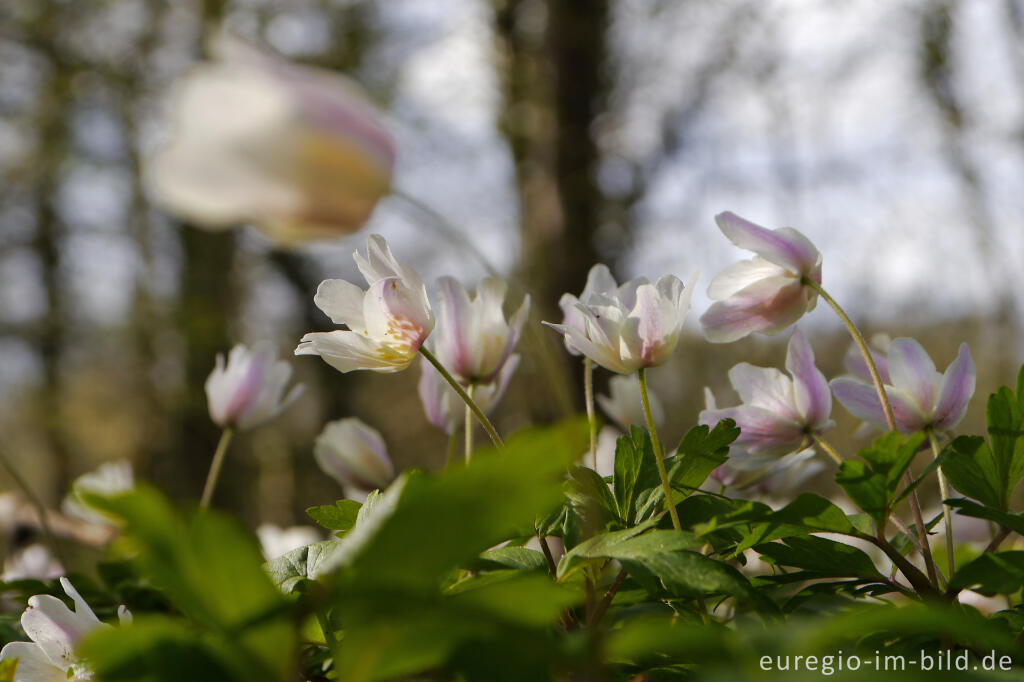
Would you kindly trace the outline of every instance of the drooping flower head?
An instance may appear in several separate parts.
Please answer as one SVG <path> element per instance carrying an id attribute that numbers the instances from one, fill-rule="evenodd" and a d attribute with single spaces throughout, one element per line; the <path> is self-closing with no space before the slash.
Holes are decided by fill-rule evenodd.
<path id="1" fill-rule="evenodd" d="M 736 407 L 718 408 L 713 405 L 701 412 L 699 418 L 700 424 L 713 425 L 723 419 L 733 419 L 741 431 L 733 445 L 754 455 L 770 457 L 779 457 L 806 448 L 810 441 L 810 434 L 820 434 L 835 425 L 831 419 L 832 397 L 825 377 L 816 366 L 813 352 L 802 333 L 796 328 L 789 342 L 786 362 L 787 376 L 777 369 L 757 367 L 745 362 L 736 365 L 729 372 L 730 383 L 740 396 L 742 404 Z"/>
<path id="2" fill-rule="evenodd" d="M 589 270 L 584 289 L 578 298 L 570 293 L 563 294 L 558 302 L 563 314 L 563 326 L 576 329 L 581 333 L 585 333 L 586 329 L 585 316 L 577 307 L 577 303 L 588 303 L 594 294 L 612 294 L 618 289 L 618 285 L 607 266 L 603 264 L 596 264 Z M 569 353 L 577 356 L 583 354 L 573 344 L 569 334 L 565 334 L 563 338 L 564 344 Z"/>
<path id="3" fill-rule="evenodd" d="M 348 326 L 347 330 L 306 333 L 295 351 L 295 355 L 319 355 L 330 365 L 342 372 L 364 369 L 381 372 L 397 372 L 409 366 L 421 346 L 434 328 L 434 319 L 423 281 L 413 269 L 397 262 L 383 237 L 372 234 L 367 241 L 367 257 L 355 252 L 354 258 L 369 286 L 366 292 L 346 280 L 330 279 L 321 282 L 314 299 L 316 305 L 336 324 Z"/>
<path id="4" fill-rule="evenodd" d="M 642 399 L 639 381 L 636 376 L 615 375 L 609 380 L 609 395 L 600 394 L 596 396 L 597 403 L 609 418 L 622 430 L 628 432 L 631 425 L 646 425 L 645 417 L 642 407 Z M 659 427 L 664 421 L 664 411 L 660 401 L 653 391 L 649 391 L 649 402 L 654 424 Z"/>
<path id="5" fill-rule="evenodd" d="M 314 456 L 321 469 L 340 483 L 352 499 L 365 499 L 367 493 L 375 489 L 385 489 L 395 477 L 394 467 L 387 452 L 386 444 L 378 431 L 356 418 L 345 418 L 328 423 L 315 441 Z"/>
<path id="6" fill-rule="evenodd" d="M 591 294 L 586 302 L 577 302 L 574 307 L 582 314 L 582 328 L 561 324 L 543 323 L 566 335 L 575 348 L 601 366 L 621 374 L 632 374 L 639 369 L 657 366 L 667 361 L 675 349 L 690 303 L 693 281 L 685 287 L 679 279 L 666 274 L 653 285 L 644 277 L 632 279 L 611 292 Z"/>
<path id="7" fill-rule="evenodd" d="M 428 420 L 432 424 L 451 436 L 464 422 L 465 403 L 429 362 L 424 358 L 421 362 L 421 377 L 418 383 L 418 392 Z M 501 400 L 520 361 L 519 354 L 513 354 L 505 361 L 500 372 L 491 383 L 474 385 L 473 400 L 485 414 L 489 414 Z"/>
<path id="8" fill-rule="evenodd" d="M 492 383 L 501 371 L 516 345 L 529 312 L 530 299 L 527 295 L 518 309 L 507 322 L 502 306 L 508 289 L 506 282 L 498 277 L 486 277 L 478 287 L 475 297 L 471 298 L 461 283 L 449 276 L 438 279 L 441 300 L 434 351 L 441 364 L 464 385 Z"/>
<path id="9" fill-rule="evenodd" d="M 50 595 L 36 595 L 29 598 L 28 605 L 21 618 L 22 628 L 32 641 L 7 643 L 0 652 L 0 660 L 18 659 L 14 682 L 54 682 L 58 680 L 92 680 L 92 672 L 74 653 L 75 646 L 87 635 L 98 628 L 111 627 L 101 622 L 67 578 L 61 578 L 60 582 L 65 592 L 74 601 L 75 611 L 71 610 L 59 599 Z M 118 611 L 122 625 L 130 623 L 132 618 L 130 612 L 122 605 Z"/>
<path id="10" fill-rule="evenodd" d="M 172 103 L 175 117 L 175 138 L 152 159 L 148 169 L 149 186 L 159 203 L 201 226 L 217 229 L 252 221 L 275 241 L 286 242 L 351 234 L 366 222 L 379 198 L 388 191 L 395 158 L 394 142 L 382 122 L 381 115 L 355 82 L 327 70 L 294 64 L 227 34 L 221 34 L 211 45 L 214 61 L 199 65 L 180 80 Z"/>
<path id="11" fill-rule="evenodd" d="M 230 351 L 226 365 L 222 355 L 218 355 L 215 368 L 208 378 L 205 385 L 211 419 L 222 428 L 248 429 L 274 418 L 298 398 L 303 389 L 301 384 L 294 386 L 285 397 L 284 390 L 291 377 L 291 368 L 287 361 L 277 359 L 277 350 L 270 343 L 260 343 L 249 349 L 242 345 L 237 345 Z"/>
<path id="12" fill-rule="evenodd" d="M 942 375 L 938 372 L 932 360 L 920 343 L 913 339 L 904 337 L 893 340 L 889 346 L 883 376 L 884 387 L 893 411 L 897 428 L 905 434 L 928 428 L 941 432 L 952 430 L 963 419 L 976 386 L 976 367 L 965 342 L 960 345 L 957 356 Z M 856 374 L 833 379 L 830 385 L 837 399 L 853 415 L 881 429 L 887 429 L 884 411 L 871 379 Z"/>
<path id="13" fill-rule="evenodd" d="M 767 229 L 743 219 L 728 211 L 716 216 L 716 222 L 723 233 L 737 246 L 758 254 L 754 258 L 731 265 L 716 276 L 709 285 L 708 296 L 715 301 L 700 319 L 706 337 L 710 342 L 723 343 L 735 341 L 755 332 L 774 334 L 783 331 L 816 306 L 817 293 L 802 281 L 805 277 L 821 284 L 821 254 L 803 234 L 791 228 Z"/>

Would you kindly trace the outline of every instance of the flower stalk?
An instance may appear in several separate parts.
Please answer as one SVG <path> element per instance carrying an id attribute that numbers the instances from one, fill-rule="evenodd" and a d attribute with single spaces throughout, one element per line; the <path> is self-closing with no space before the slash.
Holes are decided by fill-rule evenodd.
<path id="1" fill-rule="evenodd" d="M 833 446 L 820 435 L 812 432 L 811 437 L 815 443 L 819 447 L 840 466 L 843 464 L 843 459 L 834 446 Z"/>
<path id="2" fill-rule="evenodd" d="M 217 445 L 204 487 L 200 503 L 200 506 L 203 510 L 209 508 L 211 501 L 219 479 L 221 469 L 230 443 L 235 430 L 229 427 L 223 430 Z"/>
<path id="3" fill-rule="evenodd" d="M 0 448 L 0 462 L 33 507 L 37 514 L 42 531 L 61 564 L 66 565 L 62 550 L 50 526 L 45 508 L 40 499 L 36 496 L 27 482 L 10 460 L 4 450 Z"/>
<path id="4" fill-rule="evenodd" d="M 674 529 L 678 531 L 682 530 L 681 525 L 674 502 L 672 489 L 664 461 L 664 452 L 656 430 L 651 411 L 647 385 L 645 368 L 639 368 L 638 375 L 641 391 L 641 397 L 648 428 L 651 438 L 658 470 L 664 490 L 666 507 L 671 518 Z"/>
<path id="5" fill-rule="evenodd" d="M 592 468 L 596 471 L 598 466 L 597 459 L 597 425 L 595 415 L 593 377 L 593 361 L 588 357 L 584 357 L 584 388 L 586 408 L 589 430 L 590 455 Z"/>
<path id="6" fill-rule="evenodd" d="M 419 351 L 434 367 L 466 404 L 468 408 L 484 428 L 494 445 L 499 448 L 503 446 L 503 441 L 493 425 L 487 417 L 448 371 L 425 346 L 420 346 Z"/>
<path id="7" fill-rule="evenodd" d="M 470 405 L 473 401 L 474 385 L 470 383 L 467 393 L 470 402 L 467 402 L 465 408 L 465 454 L 465 461 L 467 465 L 471 460 L 473 449 L 473 414 Z"/>
<path id="8" fill-rule="evenodd" d="M 945 534 L 948 569 L 950 578 L 954 575 L 956 570 L 955 561 L 955 549 L 953 536 L 951 508 L 945 503 L 950 496 L 947 480 L 940 467 L 936 472 L 941 496 Z M 933 429 L 927 428 L 926 432 L 931 446 L 933 457 L 937 460 L 940 454 L 938 441 Z"/>

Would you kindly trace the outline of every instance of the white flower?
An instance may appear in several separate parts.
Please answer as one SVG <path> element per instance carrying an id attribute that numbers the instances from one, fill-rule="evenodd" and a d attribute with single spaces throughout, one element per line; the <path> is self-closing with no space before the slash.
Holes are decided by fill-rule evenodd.
<path id="1" fill-rule="evenodd" d="M 583 316 L 582 329 L 564 324 L 544 323 L 567 336 L 575 348 L 601 366 L 621 374 L 631 374 L 642 368 L 657 366 L 667 361 L 676 347 L 681 329 L 690 305 L 693 281 L 685 288 L 678 278 L 666 274 L 653 285 L 645 278 L 637 278 L 626 283 L 613 292 L 591 294 L 586 302 L 575 303 L 575 307 Z"/>
<path id="2" fill-rule="evenodd" d="M 421 346 L 434 328 L 434 319 L 423 281 L 414 270 L 397 262 L 383 237 L 374 234 L 367 239 L 367 258 L 355 253 L 354 258 L 369 287 L 366 291 L 342 279 L 329 279 L 321 283 L 314 299 L 317 306 L 337 324 L 348 326 L 347 330 L 306 333 L 295 351 L 295 355 L 319 355 L 330 365 L 342 372 L 364 369 L 381 372 L 397 372 L 409 366 Z"/>
<path id="3" fill-rule="evenodd" d="M 421 362 L 421 376 L 418 386 L 418 392 L 428 420 L 450 436 L 464 423 L 465 403 L 430 363 L 424 357 Z M 499 374 L 492 383 L 474 385 L 473 400 L 485 414 L 489 414 L 496 406 L 503 396 L 520 360 L 519 354 L 513 354 L 504 363 Z"/>
<path id="4" fill-rule="evenodd" d="M 323 539 L 322 534 L 318 529 L 308 526 L 296 526 L 285 528 L 272 524 L 261 524 L 256 531 L 264 558 L 270 560 L 283 555 L 295 549 L 319 542 Z"/>
<path id="5" fill-rule="evenodd" d="M 645 417 L 642 406 L 642 399 L 639 381 L 636 376 L 616 375 L 609 380 L 609 395 L 598 394 L 595 399 L 604 412 L 624 431 L 628 431 L 632 424 L 646 425 Z M 652 391 L 648 391 L 649 395 L 649 401 L 653 420 L 656 426 L 661 425 L 664 421 L 664 412 L 660 401 Z"/>
<path id="6" fill-rule="evenodd" d="M 32 544 L 5 559 L 3 565 L 3 572 L 0 576 L 0 581 L 8 582 L 16 580 L 29 579 L 49 580 L 64 575 L 65 571 L 61 564 L 46 546 L 39 544 Z"/>
<path id="7" fill-rule="evenodd" d="M 755 332 L 775 334 L 787 328 L 815 307 L 818 295 L 814 289 L 803 282 L 805 278 L 821 284 L 822 255 L 802 233 L 790 228 L 768 229 L 750 222 L 730 212 L 725 212 L 716 216 L 715 220 L 723 234 L 739 247 L 757 253 L 755 258 L 731 265 L 716 276 L 709 285 L 708 296 L 715 302 L 700 319 L 706 339 L 715 343 L 732 342 Z"/>
<path id="8" fill-rule="evenodd" d="M 388 455 L 385 443 L 380 433 L 357 418 L 346 418 L 328 423 L 316 440 L 314 456 L 321 469 L 342 484 L 351 499 L 365 499 L 366 494 L 372 490 L 386 488 L 395 477 L 394 467 Z"/>
<path id="9" fill-rule="evenodd" d="M 127 460 L 121 459 L 102 464 L 94 471 L 79 476 L 72 484 L 70 493 L 63 501 L 62 508 L 65 513 L 85 521 L 95 523 L 109 523 L 110 519 L 102 513 L 90 507 L 86 501 L 82 499 L 81 493 L 85 492 L 108 496 L 134 489 L 134 477 L 131 463 Z"/>
<path id="10" fill-rule="evenodd" d="M 175 138 L 149 162 L 147 180 L 154 197 L 167 208 L 204 227 L 220 229 L 252 221 L 275 241 L 287 242 L 349 234 L 359 229 L 368 219 L 378 199 L 388 191 L 395 158 L 394 144 L 377 110 L 355 82 L 331 71 L 293 64 L 224 33 L 211 44 L 215 60 L 196 67 L 181 79 L 174 93 Z"/>
<path id="11" fill-rule="evenodd" d="M 476 296 L 471 299 L 462 284 L 450 276 L 438 279 L 441 299 L 438 328 L 435 337 L 435 353 L 441 364 L 463 384 L 488 384 L 493 382 L 502 369 L 516 345 L 529 311 L 530 300 L 528 294 L 508 322 L 505 317 L 503 305 L 507 290 L 506 281 L 496 277 L 485 278 L 478 287 Z"/>
<path id="12" fill-rule="evenodd" d="M 22 628 L 33 642 L 10 642 L 0 652 L 0 660 L 17 659 L 18 663 L 13 682 L 38 682 L 75 681 L 92 679 L 92 673 L 74 653 L 74 649 L 85 636 L 98 628 L 110 627 L 99 620 L 92 610 L 67 579 L 62 577 L 60 581 L 66 593 L 74 602 L 75 610 L 71 611 L 61 600 L 50 595 L 37 595 L 30 597 L 27 608 L 21 618 Z M 131 623 L 131 613 L 122 605 L 118 612 L 122 625 Z"/>
<path id="13" fill-rule="evenodd" d="M 208 378 L 205 386 L 211 419 L 222 428 L 248 429 L 276 417 L 298 397 L 303 389 L 301 384 L 293 387 L 286 397 L 281 397 L 291 376 L 291 367 L 285 360 L 277 360 L 277 352 L 271 344 L 261 343 L 250 349 L 238 344 L 230 352 L 226 366 L 222 355 L 218 355 L 215 368 Z"/>

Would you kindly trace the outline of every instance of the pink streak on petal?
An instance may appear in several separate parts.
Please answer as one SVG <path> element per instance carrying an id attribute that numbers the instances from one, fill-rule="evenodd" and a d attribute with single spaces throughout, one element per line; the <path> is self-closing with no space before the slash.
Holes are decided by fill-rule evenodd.
<path id="1" fill-rule="evenodd" d="M 947 430 L 954 428 L 960 421 L 966 413 L 969 402 L 974 393 L 976 386 L 976 368 L 966 343 L 962 343 L 959 348 L 958 356 L 947 369 L 943 377 L 933 417 L 933 424 L 936 429 Z"/>
<path id="2" fill-rule="evenodd" d="M 751 285 L 728 299 L 714 303 L 700 318 L 705 337 L 711 343 L 728 343 L 745 337 L 754 332 L 770 334 L 780 332 L 798 320 L 809 307 L 799 280 L 783 276 L 763 280 Z"/>
<path id="3" fill-rule="evenodd" d="M 893 341 L 888 353 L 888 368 L 892 386 L 897 389 L 904 391 L 919 405 L 922 412 L 929 413 L 933 410 L 940 376 L 936 370 L 933 362 L 921 344 L 910 338 L 898 338 Z"/>
<path id="4" fill-rule="evenodd" d="M 731 212 L 724 212 L 714 217 L 723 234 L 738 247 L 755 252 L 767 260 L 784 267 L 797 274 L 812 274 L 818 263 L 819 252 L 804 235 L 791 228 L 771 230 L 748 221 Z"/>
<path id="5" fill-rule="evenodd" d="M 796 328 L 788 346 L 786 366 L 794 380 L 794 398 L 797 409 L 803 417 L 805 423 L 813 427 L 823 425 L 829 418 L 832 406 L 832 397 L 825 377 L 815 364 L 814 353 L 801 331 Z"/>

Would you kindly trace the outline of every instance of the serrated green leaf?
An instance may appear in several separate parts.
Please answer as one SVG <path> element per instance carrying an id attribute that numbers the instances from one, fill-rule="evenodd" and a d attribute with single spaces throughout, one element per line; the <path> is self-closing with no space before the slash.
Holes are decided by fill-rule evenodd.
<path id="1" fill-rule="evenodd" d="M 896 432 L 889 432 L 880 437 L 869 447 L 858 452 L 859 460 L 847 460 L 843 462 L 836 476 L 836 481 L 846 492 L 851 499 L 879 525 L 883 524 L 897 498 L 896 492 L 904 475 L 926 438 L 922 432 L 905 436 Z"/>
<path id="2" fill-rule="evenodd" d="M 541 552 L 523 547 L 504 546 L 484 552 L 470 565 L 466 567 L 470 570 L 485 571 L 505 568 L 526 571 L 547 571 L 547 561 Z"/>
<path id="3" fill-rule="evenodd" d="M 328 505 L 316 506 L 306 509 L 307 515 L 323 527 L 337 532 L 337 537 L 343 537 L 355 524 L 362 507 L 360 503 L 352 500 L 345 499 L 337 501 L 335 505 Z"/>
<path id="4" fill-rule="evenodd" d="M 1004 552 L 984 554 L 959 569 L 950 581 L 949 586 L 951 590 L 970 589 L 987 596 L 993 596 L 997 594 L 1012 594 L 1024 587 L 1024 551 L 1012 550 Z"/>
<path id="5" fill-rule="evenodd" d="M 681 441 L 675 456 L 666 460 L 669 471 L 669 479 L 673 487 L 688 495 L 701 486 L 712 472 L 727 461 L 729 448 L 741 431 L 730 418 L 718 422 L 712 430 L 706 425 L 699 425 L 690 429 Z"/>
<path id="6" fill-rule="evenodd" d="M 303 582 L 317 575 L 319 565 L 330 553 L 337 541 L 330 540 L 298 548 L 267 562 L 265 568 L 275 585 L 284 593 L 290 593 L 299 589 Z"/>
<path id="7" fill-rule="evenodd" d="M 755 545 L 782 538 L 805 535 L 815 532 L 829 532 L 861 537 L 863 532 L 855 528 L 849 517 L 830 501 L 818 495 L 807 493 L 803 493 L 786 506 L 768 515 L 763 522 L 754 524 L 733 553 L 738 554 Z"/>
<path id="8" fill-rule="evenodd" d="M 619 438 L 616 445 L 615 468 L 613 479 L 613 488 L 619 516 L 630 526 L 638 522 L 638 496 L 644 491 L 660 486 L 660 480 L 652 444 L 648 432 L 634 424 L 628 433 Z"/>
<path id="9" fill-rule="evenodd" d="M 566 495 L 570 506 L 578 516 L 583 534 L 587 536 L 623 525 L 619 517 L 617 503 L 603 478 L 590 468 L 577 466 L 572 466 L 569 470 L 569 482 Z"/>
<path id="10" fill-rule="evenodd" d="M 951 486 L 962 494 L 975 499 L 987 506 L 1004 511 L 1003 497 L 1005 486 L 1001 479 L 994 455 L 988 443 L 982 437 L 962 436 L 955 439 L 947 448 L 949 454 L 942 466 L 942 470 Z"/>

